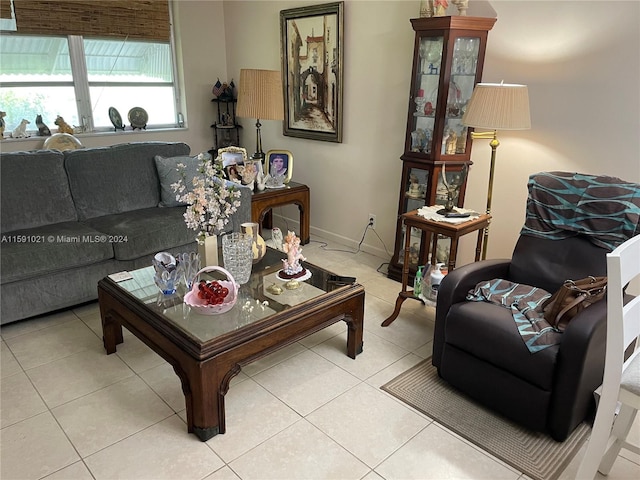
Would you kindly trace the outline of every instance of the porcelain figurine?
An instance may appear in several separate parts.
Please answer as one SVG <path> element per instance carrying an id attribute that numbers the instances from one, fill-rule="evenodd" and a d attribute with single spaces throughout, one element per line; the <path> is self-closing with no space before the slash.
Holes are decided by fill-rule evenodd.
<path id="1" fill-rule="evenodd" d="M 283 251 L 283 244 L 284 240 L 282 232 L 277 226 L 272 229 L 272 234 L 271 239 L 266 240 L 265 243 L 270 247 L 279 251 Z"/>
<path id="2" fill-rule="evenodd" d="M 287 253 L 287 259 L 283 259 L 283 270 L 288 275 L 294 275 L 300 273 L 304 268 L 300 265 L 300 261 L 303 261 L 307 259 L 302 255 L 302 249 L 300 246 L 300 240 L 293 231 L 288 231 L 288 233 L 284 239 L 283 248 L 284 252 Z"/>
<path id="3" fill-rule="evenodd" d="M 58 127 L 58 133 L 63 133 L 74 134 L 74 130 L 70 125 L 66 123 L 63 117 L 59 116 L 58 115 L 56 119 L 54 122 Z"/>
<path id="4" fill-rule="evenodd" d="M 446 11 L 448 7 L 448 0 L 434 0 L 433 3 L 434 12 L 434 16 L 440 17 L 442 16 L 446 16 Z"/>
<path id="5" fill-rule="evenodd" d="M 420 7 L 420 17 L 432 17 L 434 12 L 433 11 L 433 0 L 421 0 Z"/>
<path id="6" fill-rule="evenodd" d="M 467 12 L 469 0 L 451 0 L 452 2 L 456 7 L 460 16 L 465 16 L 467 15 L 466 10 Z"/>
<path id="7" fill-rule="evenodd" d="M 1 140 L 4 136 L 4 132 L 6 127 L 6 123 L 4 119 L 5 115 L 6 117 L 6 112 L 2 111 L 0 111 L 0 138 Z"/>
<path id="8" fill-rule="evenodd" d="M 453 130 L 451 130 L 446 140 L 446 154 L 448 155 L 452 155 L 456 153 L 457 142 L 458 138 L 457 133 Z"/>
<path id="9" fill-rule="evenodd" d="M 258 191 L 262 191 L 266 188 L 267 182 L 270 177 L 269 174 L 265 174 L 261 172 L 259 172 L 256 178 L 256 187 Z"/>
<path id="10" fill-rule="evenodd" d="M 17 127 L 15 127 L 12 133 L 12 138 L 24 138 L 28 137 L 26 130 L 27 125 L 31 123 L 27 119 L 23 119 Z"/>
<path id="11" fill-rule="evenodd" d="M 51 136 L 51 132 L 48 126 L 43 122 L 42 115 L 37 115 L 35 121 L 36 124 L 38 128 L 38 135 L 41 136 Z"/>

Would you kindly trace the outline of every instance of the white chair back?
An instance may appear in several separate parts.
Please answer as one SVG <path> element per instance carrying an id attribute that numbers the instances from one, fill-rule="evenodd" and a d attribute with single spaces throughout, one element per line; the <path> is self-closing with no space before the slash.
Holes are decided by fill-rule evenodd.
<path id="1" fill-rule="evenodd" d="M 576 477 L 580 480 L 594 478 L 597 470 L 604 474 L 608 474 L 621 448 L 626 448 L 640 454 L 640 449 L 626 442 L 626 436 L 635 417 L 636 410 L 640 407 L 639 382 L 637 372 L 634 380 L 624 372 L 637 371 L 640 364 L 638 341 L 640 334 L 640 295 L 630 300 L 625 295 L 625 288 L 632 281 L 640 281 L 640 234 L 628 240 L 607 255 L 607 274 L 608 278 L 607 303 L 607 337 L 603 383 L 600 389 L 600 399 L 590 439 Z M 631 344 L 635 347 L 633 353 L 627 352 Z M 622 404 L 616 416 L 616 410 L 620 400 Z M 628 356 L 625 361 L 625 350 Z"/>

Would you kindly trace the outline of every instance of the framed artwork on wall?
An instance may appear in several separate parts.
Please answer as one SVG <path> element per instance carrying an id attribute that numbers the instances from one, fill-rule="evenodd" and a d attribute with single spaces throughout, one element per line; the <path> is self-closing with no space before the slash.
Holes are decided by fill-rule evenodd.
<path id="1" fill-rule="evenodd" d="M 342 143 L 343 57 L 343 19 L 344 1 L 289 9 L 280 11 L 281 50 L 285 113 L 283 134 L 287 136 Z"/>
<path id="2" fill-rule="evenodd" d="M 266 153 L 265 158 L 264 171 L 270 175 L 272 179 L 279 180 L 277 183 L 287 184 L 291 180 L 293 168 L 293 156 L 291 152 L 284 150 L 271 150 Z"/>

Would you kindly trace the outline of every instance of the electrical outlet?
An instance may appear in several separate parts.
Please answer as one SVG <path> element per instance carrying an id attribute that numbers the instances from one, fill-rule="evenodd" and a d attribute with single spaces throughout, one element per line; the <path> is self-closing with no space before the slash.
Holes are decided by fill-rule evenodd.
<path id="1" fill-rule="evenodd" d="M 376 215 L 370 213 L 368 217 L 368 226 L 375 230 L 376 226 Z"/>

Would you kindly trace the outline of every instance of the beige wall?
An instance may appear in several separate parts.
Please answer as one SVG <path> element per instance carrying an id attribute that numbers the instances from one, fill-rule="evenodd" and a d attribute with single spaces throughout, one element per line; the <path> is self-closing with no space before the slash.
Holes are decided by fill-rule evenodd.
<path id="1" fill-rule="evenodd" d="M 562 170 L 612 175 L 640 183 L 640 58 L 640 2 L 487 1 L 471 0 L 469 14 L 499 18 L 489 37 L 483 80 L 528 84 L 531 104 L 532 129 L 525 132 L 501 132 L 497 160 L 489 257 L 509 257 L 523 221 L 527 178 L 532 173 L 545 170 Z M 389 250 L 393 248 L 401 165 L 409 91 L 413 36 L 409 19 L 418 16 L 420 0 L 404 1 L 345 1 L 344 110 L 344 136 L 341 144 L 284 137 L 280 122 L 263 121 L 263 149 L 286 149 L 294 152 L 294 179 L 309 184 L 312 194 L 311 231 L 354 246 L 360 241 L 368 213 L 377 214 L 377 231 Z M 211 148 L 213 113 L 210 90 L 216 79 L 238 81 L 241 68 L 280 69 L 279 10 L 324 2 L 312 1 L 204 1 L 179 0 L 175 8 L 177 27 L 181 37 L 188 126 L 186 131 L 83 137 L 86 146 L 152 139 L 179 140 L 190 143 L 193 153 Z M 481 210 L 485 209 L 490 150 L 487 140 L 480 140 L 474 145 L 465 206 Z M 255 150 L 255 121 L 243 119 L 242 141 L 250 154 Z M 39 148 L 42 139 L 2 144 L 4 150 Z M 471 262 L 474 239 L 464 238 L 458 264 Z M 368 232 L 363 247 L 381 254 L 385 251 L 375 233 Z M 278 211 L 297 220 L 296 210 L 284 208 Z"/>

